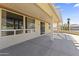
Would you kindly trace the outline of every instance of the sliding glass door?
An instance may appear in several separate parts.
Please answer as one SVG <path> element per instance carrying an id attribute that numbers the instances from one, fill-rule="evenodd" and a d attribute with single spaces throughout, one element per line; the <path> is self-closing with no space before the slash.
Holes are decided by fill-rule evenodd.
<path id="1" fill-rule="evenodd" d="M 40 24 L 40 30 L 41 34 L 45 34 L 45 24 L 46 23 L 42 22 Z"/>

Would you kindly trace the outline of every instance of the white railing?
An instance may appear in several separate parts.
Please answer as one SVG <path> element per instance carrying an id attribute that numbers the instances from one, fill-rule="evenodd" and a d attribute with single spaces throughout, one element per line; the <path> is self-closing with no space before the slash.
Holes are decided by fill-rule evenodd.
<path id="1" fill-rule="evenodd" d="M 26 29 L 24 30 L 28 32 L 26 33 L 30 33 L 35 32 L 35 29 Z"/>
<path id="2" fill-rule="evenodd" d="M 1 36 L 0 34 L 1 38 L 3 36 L 15 35 L 25 33 L 31 33 L 35 32 L 35 29 L 8 29 L 4 30 L 0 30 L 0 31 Z M 11 34 L 11 32 L 12 32 L 12 33 Z M 7 35 L 7 33 L 8 33 L 8 34 Z"/>

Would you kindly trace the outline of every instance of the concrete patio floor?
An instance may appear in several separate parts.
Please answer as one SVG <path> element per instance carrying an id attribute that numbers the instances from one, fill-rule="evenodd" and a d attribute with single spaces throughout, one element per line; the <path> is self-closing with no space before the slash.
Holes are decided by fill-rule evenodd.
<path id="1" fill-rule="evenodd" d="M 37 38 L 32 39 L 24 42 L 10 47 L 0 50 L 0 56 L 79 56 L 79 50 L 76 48 L 79 46 L 74 45 L 77 43 L 73 43 L 75 42 L 75 39 L 71 36 L 67 35 L 64 33 L 55 33 L 53 34 L 49 34 L 41 36 Z M 76 44 L 78 45 L 78 43 Z"/>

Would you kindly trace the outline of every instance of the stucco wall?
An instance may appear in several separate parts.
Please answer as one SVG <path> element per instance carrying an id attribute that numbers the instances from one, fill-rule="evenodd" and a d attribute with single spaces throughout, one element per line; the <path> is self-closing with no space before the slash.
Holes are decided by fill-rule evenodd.
<path id="1" fill-rule="evenodd" d="M 49 25 L 46 21 L 45 24 L 45 33 L 48 33 L 52 30 L 49 29 Z"/>

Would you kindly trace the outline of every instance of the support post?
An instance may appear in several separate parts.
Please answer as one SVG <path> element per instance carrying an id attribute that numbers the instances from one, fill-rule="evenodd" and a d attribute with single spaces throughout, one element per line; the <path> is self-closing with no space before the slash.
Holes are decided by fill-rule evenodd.
<path id="1" fill-rule="evenodd" d="M 53 35 L 54 31 L 53 33 L 53 16 L 50 17 L 51 21 L 51 30 L 50 37 L 51 35 L 51 40 L 54 40 Z"/>
<path id="2" fill-rule="evenodd" d="M 57 32 L 59 32 L 59 22 L 57 22 Z"/>
<path id="3" fill-rule="evenodd" d="M 26 30 L 25 29 L 25 24 L 26 26 L 25 22 L 26 18 L 25 20 L 25 16 L 23 16 L 23 32 L 24 34 Z"/>
<path id="4" fill-rule="evenodd" d="M 1 28 L 2 16 L 2 9 L 0 7 L 0 38 L 1 36 Z"/>

